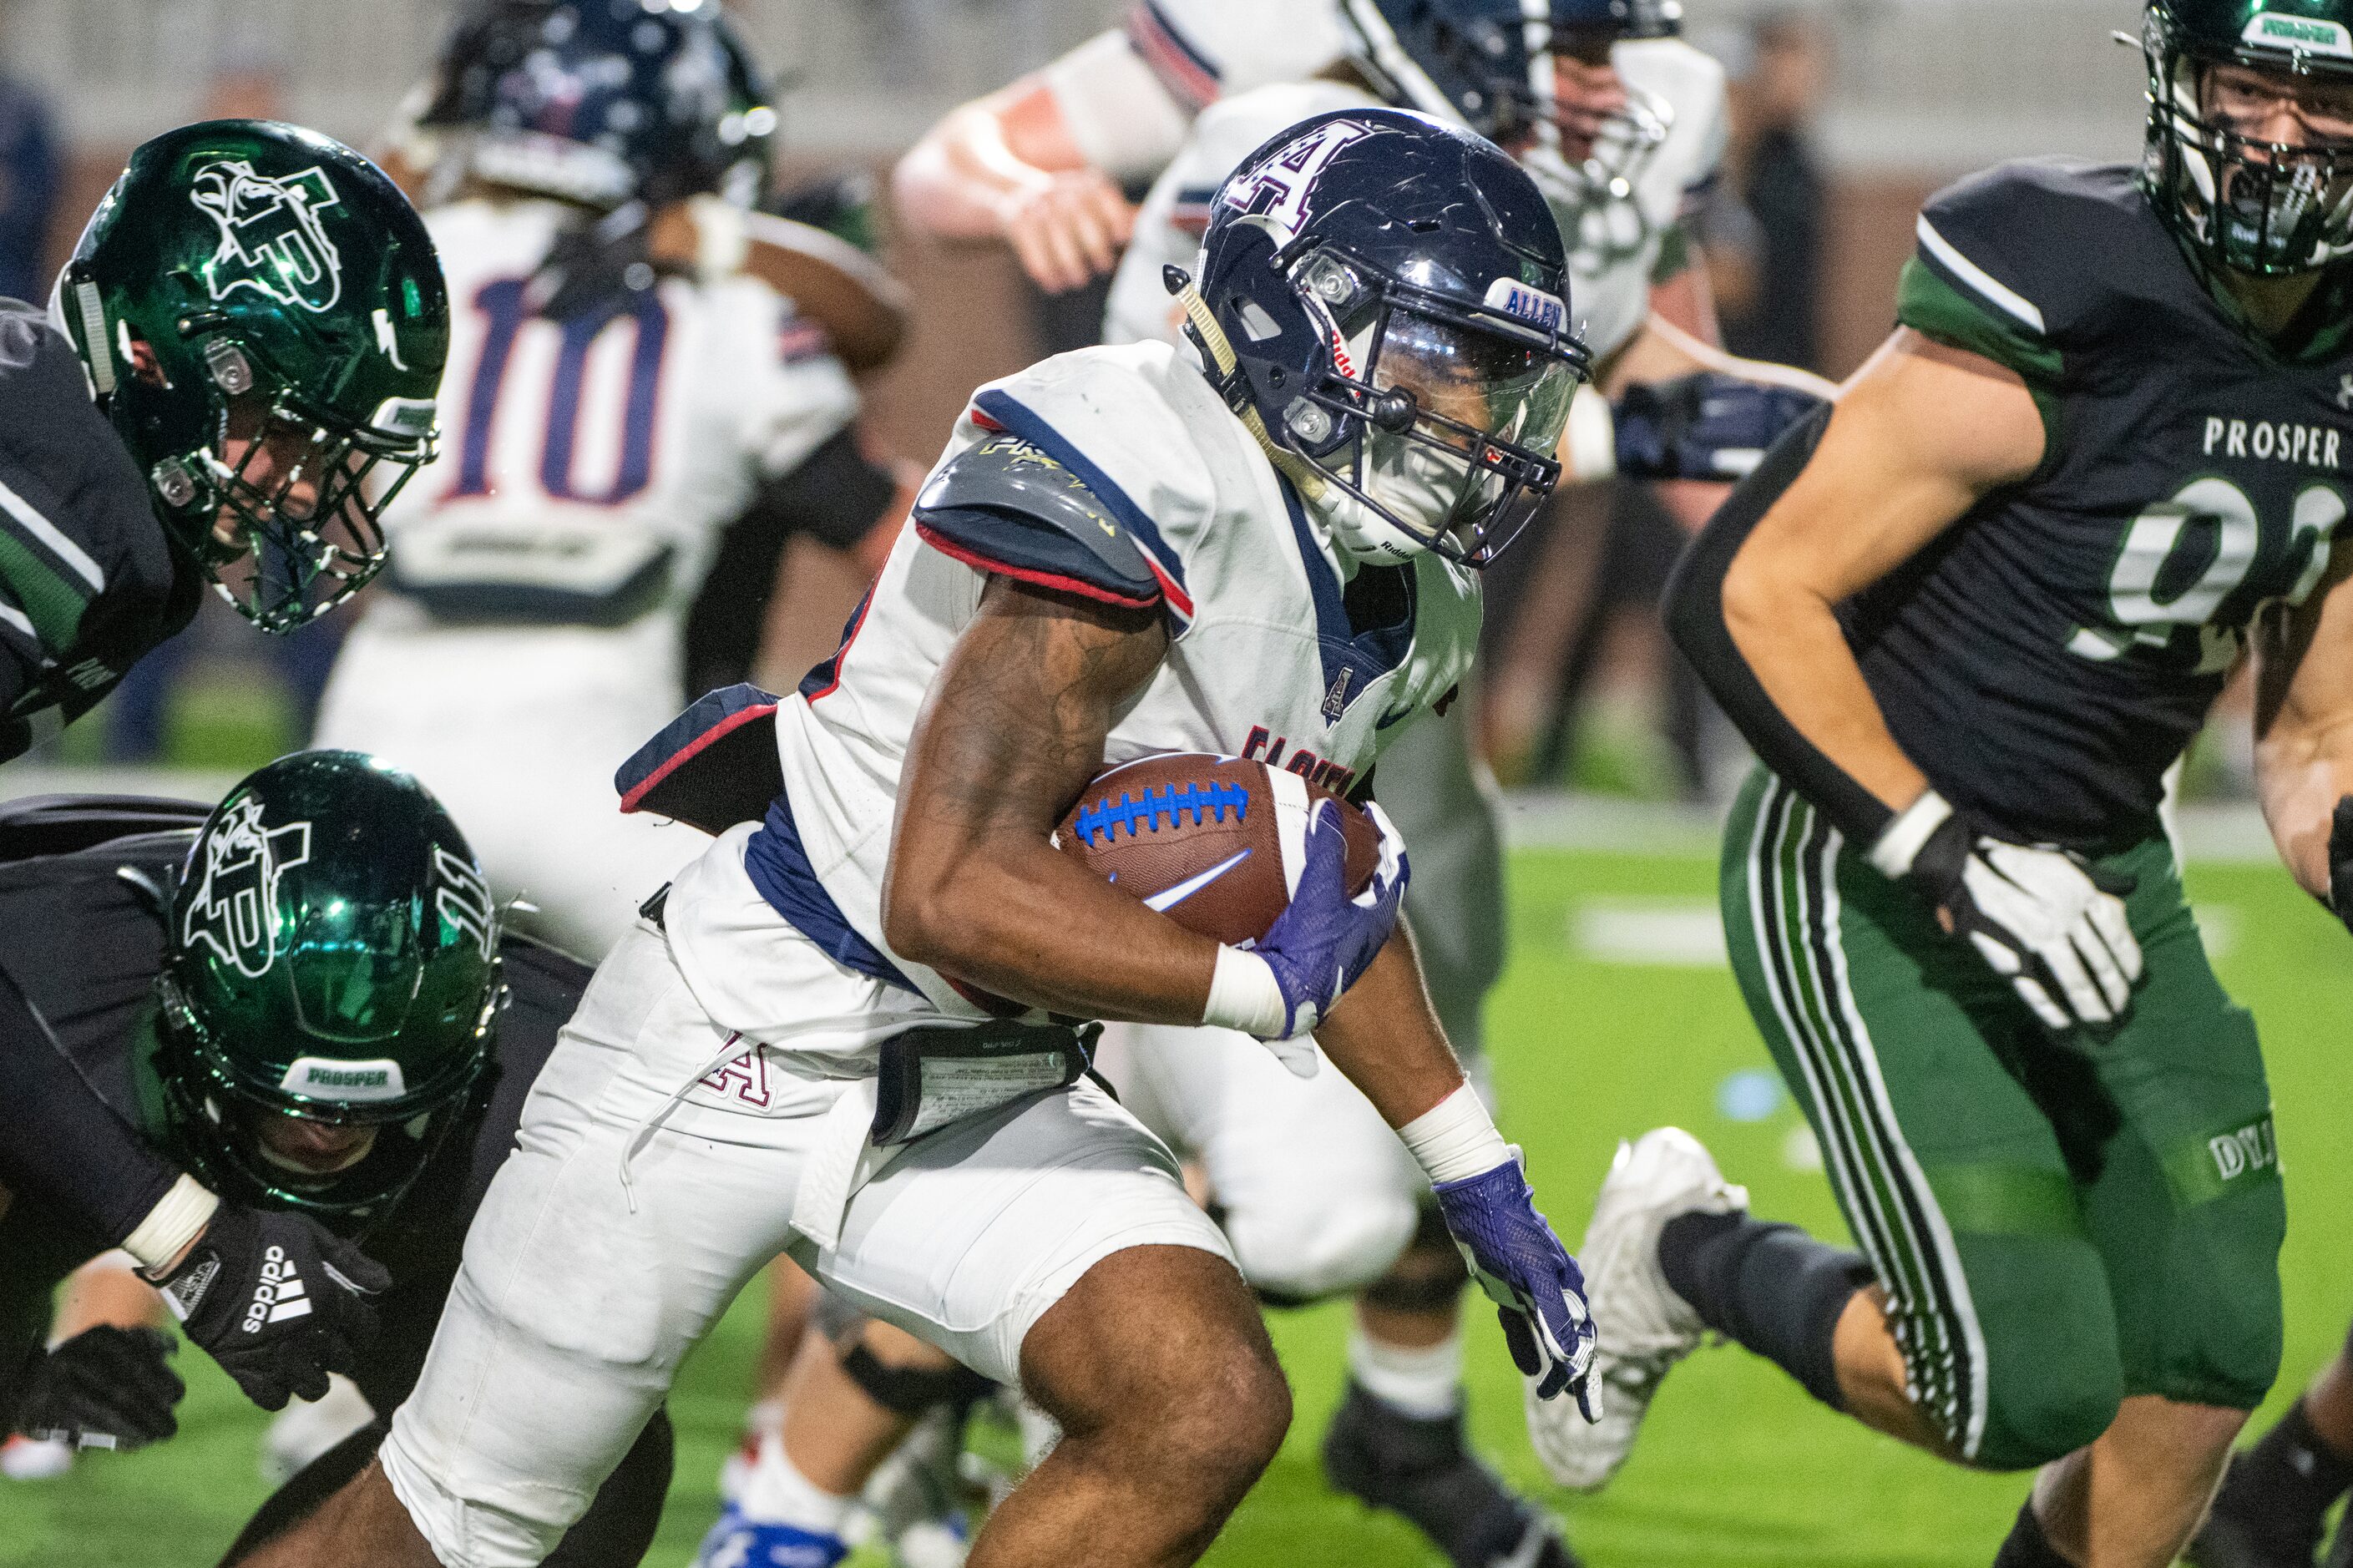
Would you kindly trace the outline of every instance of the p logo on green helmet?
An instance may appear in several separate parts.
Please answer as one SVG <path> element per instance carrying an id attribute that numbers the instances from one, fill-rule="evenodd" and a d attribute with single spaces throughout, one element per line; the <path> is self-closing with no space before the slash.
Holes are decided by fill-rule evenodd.
<path id="1" fill-rule="evenodd" d="M 52 314 L 81 356 L 97 398 L 148 479 L 154 507 L 178 544 L 201 563 L 222 595 L 265 630 L 289 632 L 350 597 L 383 565 L 382 510 L 433 451 L 436 397 L 448 344 L 448 303 L 434 247 L 415 211 L 380 170 L 343 144 L 298 127 L 260 121 L 217 121 L 180 128 L 141 146 L 86 227 L 58 286 Z"/>
<path id="2" fill-rule="evenodd" d="M 409 774 L 362 752 L 310 751 L 279 760 L 247 778 L 216 807 L 193 842 L 172 903 L 157 1033 L 159 1079 L 179 1152 L 204 1178 L 248 1199 L 308 1209 L 354 1225 L 382 1217 L 485 1087 L 501 987 L 497 906 L 464 838 L 433 796 Z M 344 1141 L 364 1156 L 313 1174 L 273 1156 L 272 1123 L 290 1118 L 364 1131 Z"/>
<path id="3" fill-rule="evenodd" d="M 204 273 L 213 299 L 218 301 L 238 289 L 250 289 L 280 304 L 318 313 L 332 309 L 342 297 L 343 260 L 322 219 L 322 214 L 342 204 L 331 177 L 318 165 L 278 178 L 258 174 L 248 161 L 226 159 L 195 171 L 189 199 L 220 226 L 220 243 Z"/>

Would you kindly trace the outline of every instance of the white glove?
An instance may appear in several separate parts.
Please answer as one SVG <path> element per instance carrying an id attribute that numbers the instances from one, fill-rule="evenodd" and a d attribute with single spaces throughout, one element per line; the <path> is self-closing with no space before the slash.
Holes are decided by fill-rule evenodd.
<path id="1" fill-rule="evenodd" d="M 2061 847 L 2011 843 L 1984 832 L 1931 791 L 1895 819 L 1871 852 L 1872 862 L 1889 876 L 1907 878 L 1947 914 L 1954 935 L 1965 935 L 1991 969 L 2007 978 L 2042 1023 L 2054 1031 L 2114 1023 L 2125 1015 L 2144 963 L 2122 899 L 2135 888 L 2133 879 L 2107 871 Z"/>

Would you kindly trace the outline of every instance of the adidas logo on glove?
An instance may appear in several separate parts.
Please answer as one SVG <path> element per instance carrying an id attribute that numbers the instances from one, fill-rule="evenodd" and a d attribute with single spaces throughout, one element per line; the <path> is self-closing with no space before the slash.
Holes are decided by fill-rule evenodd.
<path id="1" fill-rule="evenodd" d="M 265 1253 L 260 1279 L 240 1329 L 247 1333 L 258 1333 L 263 1325 L 308 1315 L 312 1310 L 304 1284 L 281 1247 L 271 1245 Z"/>

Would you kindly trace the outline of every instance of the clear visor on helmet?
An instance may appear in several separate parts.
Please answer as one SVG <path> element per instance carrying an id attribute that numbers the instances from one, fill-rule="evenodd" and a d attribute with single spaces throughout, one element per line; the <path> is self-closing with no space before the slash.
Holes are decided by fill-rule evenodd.
<path id="1" fill-rule="evenodd" d="M 1496 331 L 1397 306 L 1384 312 L 1366 346 L 1366 418 L 1348 479 L 1363 499 L 1424 546 L 1467 563 L 1482 564 L 1504 546 L 1549 492 L 1559 470 L 1554 458 L 1580 375 L 1577 365 L 1540 344 Z"/>
<path id="2" fill-rule="evenodd" d="M 2166 108 L 2179 167 L 2176 195 L 2207 251 L 2227 268 L 2254 275 L 2278 275 L 2311 270 L 2353 252 L 2353 79 L 2227 61 L 2181 58 L 2175 62 Z"/>
<path id="3" fill-rule="evenodd" d="M 353 595 L 380 571 L 385 556 L 381 513 L 416 469 L 431 459 L 430 438 L 397 438 L 325 427 L 280 401 L 266 404 L 249 395 L 232 402 L 224 439 L 206 458 L 216 507 L 205 563 L 222 596 L 265 630 L 285 633 L 315 619 Z"/>

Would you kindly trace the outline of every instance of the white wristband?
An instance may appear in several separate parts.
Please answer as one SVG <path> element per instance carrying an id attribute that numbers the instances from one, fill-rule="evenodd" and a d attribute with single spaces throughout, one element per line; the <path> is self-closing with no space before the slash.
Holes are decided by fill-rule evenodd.
<path id="1" fill-rule="evenodd" d="M 1280 987 L 1267 961 L 1257 955 L 1220 944 L 1202 1021 L 1204 1026 L 1237 1029 L 1265 1041 L 1285 1037 L 1286 1009 Z"/>
<path id="2" fill-rule="evenodd" d="M 173 1263 L 200 1234 L 219 1206 L 219 1197 L 184 1173 L 121 1246 L 152 1276 L 159 1273 Z"/>
<path id="3" fill-rule="evenodd" d="M 1398 1131 L 1398 1136 L 1420 1164 L 1433 1185 L 1479 1175 L 1513 1159 L 1513 1154 L 1472 1087 L 1466 1081 L 1440 1103 Z"/>
<path id="4" fill-rule="evenodd" d="M 1577 387 L 1571 403 L 1560 453 L 1566 470 L 1563 478 L 1569 482 L 1588 482 L 1609 479 L 1616 474 L 1614 417 L 1608 397 L 1589 383 Z"/>
<path id="5" fill-rule="evenodd" d="M 1913 804 L 1895 816 L 1867 854 L 1870 863 L 1891 879 L 1900 879 L 1910 871 L 1918 853 L 1934 833 L 1953 815 L 1951 805 L 1933 788 L 1925 791 Z"/>

